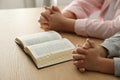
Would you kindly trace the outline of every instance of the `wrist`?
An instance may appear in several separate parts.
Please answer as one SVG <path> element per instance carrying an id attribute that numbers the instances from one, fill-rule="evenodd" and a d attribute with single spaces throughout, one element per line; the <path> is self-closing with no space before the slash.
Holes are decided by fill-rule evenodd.
<path id="1" fill-rule="evenodd" d="M 65 18 L 63 22 L 63 27 L 64 25 L 63 29 L 64 27 L 63 31 L 70 32 L 74 32 L 74 28 L 75 20 L 73 19 Z"/>
<path id="2" fill-rule="evenodd" d="M 102 58 L 103 57 L 107 57 L 108 53 L 108 50 L 102 46 L 98 46 L 99 50 L 101 50 L 100 54 Z"/>
<path id="3" fill-rule="evenodd" d="M 74 19 L 76 19 L 76 15 L 73 13 L 69 11 L 65 11 L 62 13 L 64 17 Z"/>
<path id="4" fill-rule="evenodd" d="M 112 74 L 114 73 L 114 63 L 113 59 L 105 58 L 101 57 L 99 60 L 99 67 L 98 71 L 103 73 L 107 73 Z"/>
<path id="5" fill-rule="evenodd" d="M 95 69 L 95 71 L 101 72 L 102 59 L 104 59 L 102 57 L 98 57 L 95 62 L 96 62 L 96 65 L 94 69 Z"/>

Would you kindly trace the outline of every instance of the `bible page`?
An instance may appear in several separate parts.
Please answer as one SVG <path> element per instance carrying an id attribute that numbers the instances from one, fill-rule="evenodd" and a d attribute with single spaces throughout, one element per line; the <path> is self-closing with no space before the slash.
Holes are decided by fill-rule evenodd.
<path id="1" fill-rule="evenodd" d="M 73 44 L 67 39 L 63 38 L 63 39 L 56 40 L 43 43 L 29 46 L 27 47 L 32 55 L 37 58 L 40 57 L 42 57 L 48 55 L 55 54 L 62 51 L 65 51 L 75 48 Z"/>
<path id="2" fill-rule="evenodd" d="M 19 37 L 16 38 L 16 41 L 17 43 L 22 45 L 22 47 L 28 46 L 41 43 L 54 40 L 61 39 L 62 38 L 60 34 L 54 31 L 46 31 L 48 32 L 43 32 L 32 34 Z"/>

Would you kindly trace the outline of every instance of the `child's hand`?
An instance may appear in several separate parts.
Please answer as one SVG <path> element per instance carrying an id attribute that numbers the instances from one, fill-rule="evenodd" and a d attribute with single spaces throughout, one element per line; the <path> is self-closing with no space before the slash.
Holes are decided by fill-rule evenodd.
<path id="1" fill-rule="evenodd" d="M 77 53 L 75 51 L 73 52 L 73 59 L 74 61 L 77 61 L 77 59 L 79 60 L 79 64 L 82 64 L 84 62 L 84 59 L 85 59 L 85 55 L 82 55 L 82 54 L 74 54 L 74 53 Z M 78 44 L 77 47 L 80 47 L 84 49 L 89 49 L 89 48 L 92 48 L 91 44 L 89 44 L 90 43 L 90 40 L 88 38 L 86 41 L 83 45 Z M 78 68 L 80 72 L 85 72 L 85 68 L 80 68 L 78 67 Z M 78 56 L 79 58 L 77 58 Z M 82 57 L 84 57 L 83 59 Z M 81 60 L 79 60 L 80 58 Z M 81 58 L 80 57 L 81 56 Z M 76 58 L 77 58 L 77 59 Z M 81 58 L 82 58 L 82 59 Z"/>
<path id="2" fill-rule="evenodd" d="M 51 15 L 47 14 L 43 15 L 45 14 L 41 14 L 46 17 L 48 21 L 48 23 L 50 27 L 50 29 L 58 31 L 63 31 L 64 30 L 63 27 L 64 29 L 64 24 L 67 24 L 65 23 L 64 22 L 65 18 L 61 13 L 61 12 L 58 7 L 52 6 L 51 8 L 47 7 L 44 9 L 49 10 L 50 14 Z"/>
<path id="3" fill-rule="evenodd" d="M 54 18 L 57 16 L 60 16 L 57 14 L 61 14 L 62 16 L 61 12 L 58 7 L 53 6 L 51 7 L 45 7 L 46 11 L 42 12 L 41 15 L 41 16 L 39 21 L 41 25 L 41 29 L 42 28 L 45 30 L 49 30 L 51 29 L 56 30 L 60 30 L 57 28 L 59 24 L 58 25 L 55 21 L 58 20 Z M 55 25 L 53 24 L 56 23 Z M 56 20 L 54 20 L 54 19 L 55 19 Z M 57 27 L 56 28 L 56 26 L 57 26 Z"/>
<path id="4" fill-rule="evenodd" d="M 69 19 L 63 16 L 65 15 L 61 14 L 61 12 L 58 7 L 52 6 L 51 8 L 49 7 L 45 7 L 46 11 L 41 13 L 41 14 L 44 19 L 41 18 L 40 20 L 42 20 L 40 22 L 43 29 L 46 30 L 52 30 L 61 31 L 70 32 L 74 32 L 74 26 L 75 20 L 73 19 Z M 43 20 L 43 24 L 42 22 Z"/>
<path id="5" fill-rule="evenodd" d="M 74 52 L 73 50 L 73 58 L 74 62 L 73 60 L 74 66 L 75 64 L 78 69 L 79 67 L 80 72 L 84 72 L 86 68 L 86 70 L 98 71 L 100 67 L 99 68 L 100 63 L 99 62 L 101 58 L 101 53 L 103 52 L 103 48 L 101 48 L 101 47 L 96 45 L 93 41 L 87 40 L 86 44 L 83 45 L 85 46 L 83 47 L 84 46 L 79 47 L 78 46 Z M 87 49 L 85 48 L 83 48 L 85 47 L 87 47 Z"/>

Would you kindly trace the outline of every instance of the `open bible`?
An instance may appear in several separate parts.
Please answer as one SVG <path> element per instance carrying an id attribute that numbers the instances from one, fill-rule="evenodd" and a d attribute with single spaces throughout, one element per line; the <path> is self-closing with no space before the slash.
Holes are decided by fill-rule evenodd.
<path id="1" fill-rule="evenodd" d="M 75 47 L 68 39 L 64 38 L 62 38 L 60 34 L 54 31 L 49 31 L 45 32 L 42 32 L 28 35 L 24 35 L 19 37 L 16 37 L 15 41 L 18 45 L 22 46 L 21 47 L 25 52 L 27 54 L 31 57 L 34 63 L 36 64 L 37 68 L 42 68 L 56 64 L 67 61 L 72 59 L 72 55 L 71 52 Z"/>

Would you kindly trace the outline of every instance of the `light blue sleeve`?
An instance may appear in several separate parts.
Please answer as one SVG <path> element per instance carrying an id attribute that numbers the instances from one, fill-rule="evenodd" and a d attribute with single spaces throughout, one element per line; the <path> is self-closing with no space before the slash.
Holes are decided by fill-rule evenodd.
<path id="1" fill-rule="evenodd" d="M 115 76 L 120 76 L 120 58 L 114 58 L 114 67 L 115 67 L 114 69 L 115 73 L 114 71 Z"/>
<path id="2" fill-rule="evenodd" d="M 116 57 L 120 56 L 120 32 L 117 33 L 113 36 L 107 39 L 101 44 L 99 44 L 107 49 L 109 54 L 108 53 L 108 57 Z"/>
<path id="3" fill-rule="evenodd" d="M 117 33 L 113 36 L 107 39 L 101 44 L 99 44 L 108 50 L 108 56 L 106 57 L 117 57 L 119 58 L 114 58 L 114 72 L 115 76 L 120 76 L 120 57 L 119 59 L 120 53 L 120 32 Z"/>

